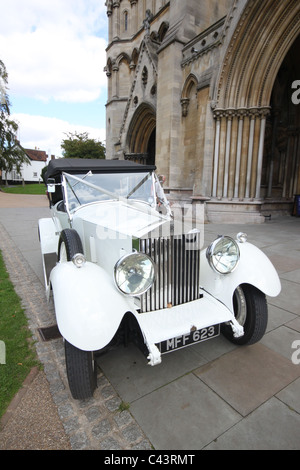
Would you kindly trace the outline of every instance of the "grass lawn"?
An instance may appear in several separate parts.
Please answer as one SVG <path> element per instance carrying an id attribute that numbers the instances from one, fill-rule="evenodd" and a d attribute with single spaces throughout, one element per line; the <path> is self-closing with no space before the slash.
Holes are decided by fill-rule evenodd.
<path id="1" fill-rule="evenodd" d="M 5 356 L 1 355 L 2 359 L 0 365 L 0 419 L 6 410 L 13 397 L 21 387 L 32 367 L 39 364 L 33 345 L 33 341 L 31 333 L 28 327 L 27 319 L 18 296 L 15 292 L 13 285 L 10 280 L 0 250 L 0 341 L 5 344 Z"/>
<path id="2" fill-rule="evenodd" d="M 37 184 L 39 183 L 35 183 L 31 184 L 26 184 L 23 186 L 22 184 L 9 187 L 2 185 L 1 188 L 5 193 L 20 194 L 42 195 L 46 195 L 46 187 L 43 183 Z"/>

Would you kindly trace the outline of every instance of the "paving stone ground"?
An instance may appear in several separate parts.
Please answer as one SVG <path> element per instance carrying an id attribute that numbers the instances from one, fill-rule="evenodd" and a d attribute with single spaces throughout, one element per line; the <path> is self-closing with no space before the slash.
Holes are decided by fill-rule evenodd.
<path id="1" fill-rule="evenodd" d="M 42 343 L 36 328 L 52 325 L 55 321 L 53 303 L 47 304 L 40 274 L 40 257 L 36 233 L 37 219 L 48 214 L 46 198 L 35 196 L 31 198 L 4 196 L 0 191 L 0 246 L 10 277 L 23 304 L 36 345 L 37 353 L 44 370 L 33 370 L 1 421 L 0 434 L 0 449 L 117 450 L 175 450 L 228 449 L 232 450 L 259 449 L 275 450 L 300 449 L 300 364 L 292 361 L 292 355 L 300 360 L 300 353 L 292 348 L 300 339 L 300 313 L 299 302 L 300 268 L 300 218 L 279 218 L 258 226 L 218 226 L 209 224 L 204 228 L 207 240 L 212 240 L 219 233 L 233 234 L 241 230 L 249 233 L 249 239 L 267 254 L 279 272 L 282 284 L 282 291 L 278 298 L 269 298 L 269 320 L 266 334 L 259 344 L 239 349 L 221 337 L 164 356 L 162 365 L 154 367 L 147 366 L 144 357 L 133 347 L 118 349 L 98 359 L 98 387 L 93 398 L 86 401 L 74 401 L 69 392 L 65 370 L 63 341 L 59 339 Z"/>
<path id="2" fill-rule="evenodd" d="M 1 421 L 0 434 L 0 450 L 51 450 L 55 449 L 64 450 L 124 450 L 151 449 L 151 445 L 129 411 L 123 408 L 121 399 L 99 368 L 97 378 L 97 388 L 93 398 L 85 401 L 73 400 L 68 389 L 65 367 L 63 340 L 59 339 L 42 343 L 37 328 L 53 325 L 55 321 L 53 301 L 48 304 L 40 281 L 1 223 L 0 224 L 0 246 L 9 275 L 17 293 L 22 301 L 36 345 L 38 357 L 42 364 L 44 370 L 31 376 Z M 5 197 L 5 203 L 1 199 L 4 193 L 0 193 L 0 204 L 11 207 L 25 206 L 30 208 L 34 202 L 31 197 L 29 207 L 23 198 Z M 39 207 L 45 206 L 45 199 L 34 196 Z"/>

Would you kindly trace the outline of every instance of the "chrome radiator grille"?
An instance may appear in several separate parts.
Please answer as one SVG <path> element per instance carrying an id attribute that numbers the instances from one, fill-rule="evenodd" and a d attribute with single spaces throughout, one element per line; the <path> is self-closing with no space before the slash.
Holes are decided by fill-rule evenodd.
<path id="1" fill-rule="evenodd" d="M 145 253 L 151 257 L 156 264 L 157 269 L 155 282 L 150 290 L 141 296 L 141 312 L 146 312 L 156 310 L 173 306 L 188 302 L 199 298 L 199 293 L 200 249 L 200 233 L 196 232 L 191 234 L 176 236 L 171 236 L 158 238 L 140 239 L 140 251 Z"/>

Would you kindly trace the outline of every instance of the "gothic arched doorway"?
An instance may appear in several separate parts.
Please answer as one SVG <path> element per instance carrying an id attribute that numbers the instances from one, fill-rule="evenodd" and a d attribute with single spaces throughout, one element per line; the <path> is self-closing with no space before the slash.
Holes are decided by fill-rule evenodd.
<path id="1" fill-rule="evenodd" d="M 156 130 L 156 116 L 155 109 L 150 104 L 142 103 L 137 109 L 132 118 L 127 134 L 127 145 L 128 153 L 125 154 L 125 158 L 141 163 L 155 164 L 155 152 Z"/>
<path id="2" fill-rule="evenodd" d="M 282 199 L 286 201 L 292 201 L 295 194 L 299 193 L 300 189 L 299 167 L 300 153 L 299 130 L 300 132 L 300 104 L 293 99 L 293 95 L 294 91 L 292 87 L 293 83 L 300 77 L 300 65 L 297 56 L 300 45 L 300 37 L 299 35 L 288 52 L 282 63 L 275 80 L 270 101 L 271 111 L 267 121 L 265 138 L 264 155 L 262 178 L 262 191 L 265 198 L 274 200 Z"/>
<path id="3" fill-rule="evenodd" d="M 300 21 L 300 1 L 278 2 L 271 0 L 245 2 L 244 12 L 240 20 L 229 28 L 227 49 L 218 76 L 214 93 L 213 108 L 213 116 L 215 120 L 214 153 L 212 171 L 212 186 L 210 204 L 217 212 L 230 205 L 235 210 L 242 212 L 241 204 L 245 206 L 244 217 L 247 222 L 251 211 L 254 220 L 262 221 L 256 215 L 271 210 L 289 210 L 294 191 L 300 192 L 299 183 L 293 177 L 299 160 L 297 128 L 300 123 L 298 117 L 299 111 L 291 108 L 292 85 L 293 81 L 299 79 L 299 67 L 296 63 L 299 45 Z M 280 129 L 273 119 L 278 100 L 285 107 L 283 113 L 287 116 Z M 288 121 L 291 135 L 287 138 L 284 126 Z M 277 157 L 274 149 L 277 144 Z M 271 176 L 271 164 L 274 168 Z"/>
<path id="4" fill-rule="evenodd" d="M 147 155 L 148 155 L 147 159 L 147 163 L 151 165 L 154 165 L 155 163 L 155 151 L 156 133 L 156 129 L 154 128 L 148 142 L 147 151 Z"/>

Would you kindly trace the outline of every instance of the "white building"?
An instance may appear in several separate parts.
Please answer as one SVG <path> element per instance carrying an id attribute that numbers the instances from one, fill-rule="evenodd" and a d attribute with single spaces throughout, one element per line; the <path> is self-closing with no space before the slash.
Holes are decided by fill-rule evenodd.
<path id="1" fill-rule="evenodd" d="M 33 183 L 37 183 L 40 181 L 42 181 L 41 174 L 42 169 L 46 166 L 48 157 L 45 151 L 34 149 L 24 149 L 30 163 L 23 163 L 20 172 L 18 172 L 15 170 L 6 173 L 4 170 L 2 173 L 2 180 L 11 183 L 18 182 Z"/>

